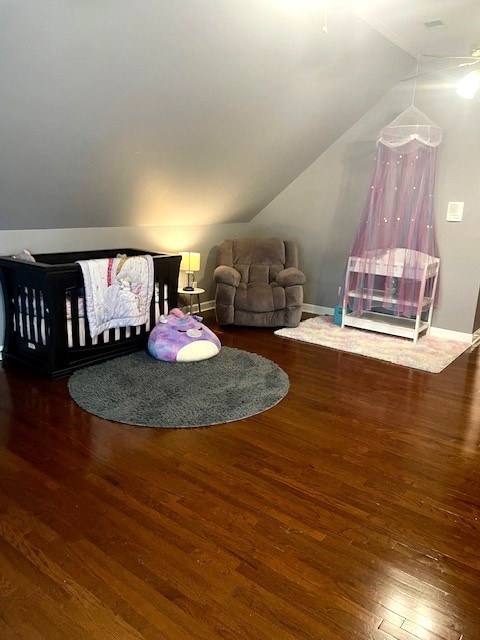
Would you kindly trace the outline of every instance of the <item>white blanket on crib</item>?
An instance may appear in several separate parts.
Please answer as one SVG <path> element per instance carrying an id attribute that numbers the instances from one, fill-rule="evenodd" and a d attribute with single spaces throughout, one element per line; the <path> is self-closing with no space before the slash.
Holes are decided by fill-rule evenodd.
<path id="1" fill-rule="evenodd" d="M 142 325 L 148 321 L 151 300 L 154 288 L 153 265 L 153 258 L 149 255 L 131 257 L 121 256 L 114 258 L 87 260 L 77 261 L 82 268 L 85 290 L 85 307 L 92 339 L 110 328 Z"/>

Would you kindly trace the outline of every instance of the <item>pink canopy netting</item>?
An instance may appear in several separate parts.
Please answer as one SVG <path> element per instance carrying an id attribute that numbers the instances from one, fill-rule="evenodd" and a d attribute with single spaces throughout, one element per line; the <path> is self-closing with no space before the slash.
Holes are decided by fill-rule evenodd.
<path id="1" fill-rule="evenodd" d="M 424 269 L 425 264 L 439 256 L 434 226 L 434 185 L 437 148 L 441 141 L 442 131 L 415 107 L 411 106 L 382 130 L 378 143 L 373 176 L 353 245 L 351 255 L 359 258 L 360 271 L 356 272 L 354 285 L 356 289 L 364 291 L 365 296 L 353 299 L 354 312 L 360 312 L 367 307 L 371 307 L 374 290 L 376 303 L 398 315 L 410 316 L 415 314 L 420 283 L 415 279 Z M 426 282 L 425 296 L 431 295 L 432 282 Z M 382 293 L 383 300 L 378 300 Z"/>

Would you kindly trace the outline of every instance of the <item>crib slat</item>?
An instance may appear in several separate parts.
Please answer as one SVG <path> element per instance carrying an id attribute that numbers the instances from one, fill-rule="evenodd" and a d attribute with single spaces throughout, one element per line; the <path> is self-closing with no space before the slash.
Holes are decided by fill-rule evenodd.
<path id="1" fill-rule="evenodd" d="M 21 313 L 21 320 L 22 334 L 23 338 L 27 340 L 29 339 L 28 335 L 27 326 L 27 309 L 25 288 L 23 286 L 19 288 L 20 305 Z"/>
<path id="2" fill-rule="evenodd" d="M 35 303 L 34 308 L 35 312 L 36 334 L 38 343 L 45 345 L 46 336 L 42 334 L 42 319 L 45 322 L 44 316 L 46 312 L 43 307 L 43 299 L 42 292 L 37 288 L 33 291 L 35 291 Z"/>
<path id="3" fill-rule="evenodd" d="M 85 334 L 85 346 L 88 347 L 92 347 L 92 339 L 90 333 L 90 329 L 88 321 L 87 315 L 88 314 L 84 313 L 84 319 L 83 317 L 85 330 L 84 332 Z"/>
<path id="4" fill-rule="evenodd" d="M 156 310 L 158 305 L 161 305 L 162 295 L 162 285 L 158 282 L 158 278 L 155 278 L 153 298 L 152 304 L 150 305 L 149 316 L 149 326 L 150 330 L 153 329 L 156 323 L 156 317 L 157 315 Z"/>
<path id="5" fill-rule="evenodd" d="M 12 301 L 14 320 L 15 330 L 18 335 L 21 335 L 21 318 L 20 295 L 20 287 L 17 285 L 14 290 L 14 293 Z"/>
<path id="6" fill-rule="evenodd" d="M 34 303 L 34 289 L 28 288 L 26 292 L 28 316 L 29 338 L 31 342 L 38 342 L 38 341 L 35 335 L 35 317 L 36 311 Z"/>
<path id="7" fill-rule="evenodd" d="M 78 289 L 74 288 L 69 291 L 70 301 L 70 319 L 71 333 L 72 347 L 76 347 L 80 346 L 79 325 L 78 293 Z M 67 326 L 68 324 L 68 313 L 67 315 Z"/>

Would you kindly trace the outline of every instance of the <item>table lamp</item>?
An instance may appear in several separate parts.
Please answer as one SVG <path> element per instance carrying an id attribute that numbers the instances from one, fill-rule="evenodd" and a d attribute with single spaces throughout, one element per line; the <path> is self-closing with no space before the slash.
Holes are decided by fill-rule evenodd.
<path id="1" fill-rule="evenodd" d="M 179 252 L 182 257 L 180 266 L 180 270 L 184 271 L 187 275 L 187 285 L 182 289 L 185 291 L 194 291 L 193 283 L 194 277 L 194 272 L 200 270 L 200 253 L 194 252 Z"/>

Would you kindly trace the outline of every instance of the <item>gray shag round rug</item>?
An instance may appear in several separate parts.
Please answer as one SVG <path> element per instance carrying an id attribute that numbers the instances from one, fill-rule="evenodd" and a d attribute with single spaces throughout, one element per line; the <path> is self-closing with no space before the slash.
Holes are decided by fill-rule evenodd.
<path id="1" fill-rule="evenodd" d="M 68 385 L 71 397 L 83 409 L 95 415 L 109 420 L 132 425 L 166 428 L 182 428 L 208 426 L 239 420 L 262 412 L 274 406 L 287 394 L 289 387 L 289 377 L 279 366 L 262 356 L 234 348 L 222 347 L 220 353 L 212 358 L 198 362 L 174 363 L 156 360 L 144 350 L 76 371 L 69 380 Z"/>

